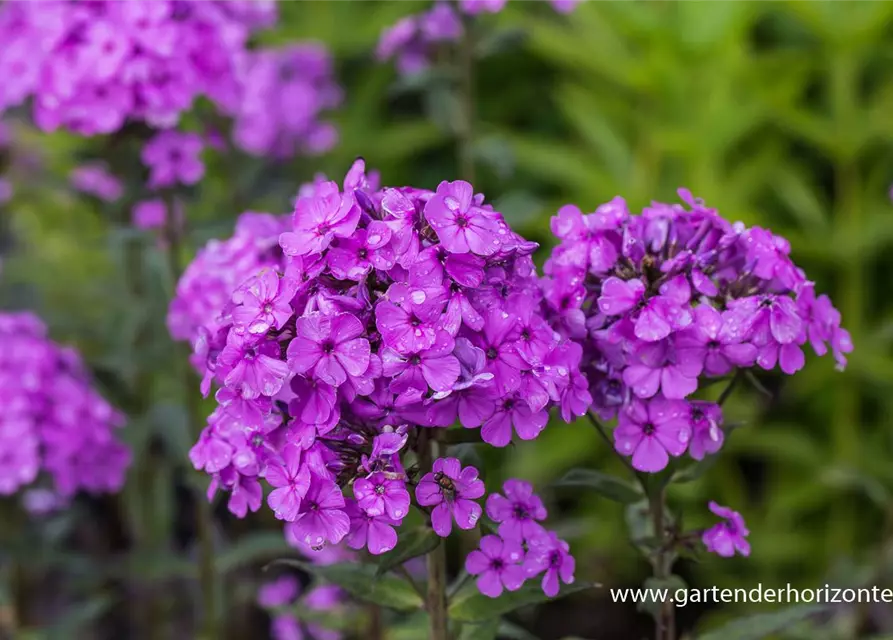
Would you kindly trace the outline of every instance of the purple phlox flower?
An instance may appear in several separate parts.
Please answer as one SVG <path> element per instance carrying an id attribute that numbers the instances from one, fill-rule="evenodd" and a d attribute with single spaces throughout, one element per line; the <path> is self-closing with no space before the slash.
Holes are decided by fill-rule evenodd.
<path id="1" fill-rule="evenodd" d="M 533 411 L 527 401 L 520 392 L 497 400 L 495 411 L 483 424 L 481 428 L 481 436 L 484 441 L 496 447 L 505 447 L 510 443 L 512 434 L 512 426 L 522 440 L 532 440 L 538 437 L 548 422 L 548 412 L 544 409 Z"/>
<path id="2" fill-rule="evenodd" d="M 691 441 L 689 445 L 689 455 L 696 460 L 701 460 L 707 455 L 715 454 L 722 446 L 724 441 L 724 433 L 722 427 L 723 417 L 721 408 L 718 404 L 702 401 L 691 401 L 689 405 L 690 411 L 690 423 L 692 427 Z"/>
<path id="3" fill-rule="evenodd" d="M 436 193 L 425 206 L 424 215 L 437 234 L 443 246 L 452 253 L 464 253 L 471 252 L 478 255 L 487 256 L 496 252 L 500 244 L 500 237 L 507 234 L 507 226 L 473 203 L 473 187 L 465 181 L 443 182 L 438 185 Z"/>
<path id="4" fill-rule="evenodd" d="M 518 336 L 515 349 L 524 359 L 527 363 L 534 365 L 542 362 L 555 346 L 558 340 L 558 336 L 544 319 L 534 308 L 527 306 L 520 309 L 517 330 Z"/>
<path id="5" fill-rule="evenodd" d="M 191 185 L 196 183 L 202 178 L 205 169 L 200 157 L 204 144 L 200 135 L 193 133 L 182 133 L 174 131 L 162 131 L 147 143 L 141 154 L 142 161 L 150 169 L 149 188 L 156 189 L 173 186 L 177 184 Z"/>
<path id="6" fill-rule="evenodd" d="M 105 163 L 88 163 L 75 168 L 70 174 L 69 179 L 72 187 L 83 193 L 94 196 L 106 202 L 113 202 L 119 199 L 123 193 L 123 186 L 120 180 L 110 173 Z"/>
<path id="7" fill-rule="evenodd" d="M 346 510 L 350 520 L 350 531 L 347 538 L 347 544 L 350 548 L 359 550 L 367 547 L 371 554 L 378 555 L 388 552 L 396 546 L 398 537 L 394 527 L 399 526 L 402 521 L 394 519 L 383 513 L 373 514 L 359 506 L 356 501 L 348 500 Z"/>
<path id="8" fill-rule="evenodd" d="M 477 335 L 476 345 L 483 350 L 487 360 L 487 372 L 493 374 L 495 387 L 500 395 L 505 395 L 515 390 L 520 386 L 522 369 L 529 368 L 517 351 L 516 342 L 519 335 L 518 323 L 518 317 L 497 309 L 492 309 L 485 317 L 486 321 L 482 335 Z"/>
<path id="9" fill-rule="evenodd" d="M 265 341 L 257 343 L 252 339 L 242 338 L 232 331 L 227 338 L 227 344 L 218 357 L 217 363 L 229 369 L 224 379 L 225 386 L 239 390 L 244 397 L 255 397 L 261 395 L 272 397 L 280 390 L 289 374 L 289 366 L 279 359 L 279 348 L 277 343 Z"/>
<path id="10" fill-rule="evenodd" d="M 318 253 L 326 249 L 335 237 L 344 238 L 352 236 L 359 222 L 360 210 L 352 193 L 342 195 L 336 182 L 327 182 L 319 187 L 315 196 L 298 200 L 293 217 L 293 231 L 283 233 L 280 237 L 280 245 L 287 256 L 295 256 Z"/>
<path id="11" fill-rule="evenodd" d="M 682 399 L 697 390 L 699 376 L 703 367 L 703 356 L 698 350 L 682 349 L 675 349 L 675 336 L 655 342 L 641 342 L 633 349 L 632 362 L 623 372 L 623 380 L 638 398 L 651 398 L 660 391 L 667 399 Z"/>
<path id="12" fill-rule="evenodd" d="M 505 539 L 495 535 L 487 535 L 480 540 L 480 548 L 473 551 L 467 556 L 465 564 L 466 570 L 470 575 L 478 576 L 476 582 L 479 591 L 488 597 L 497 598 L 502 594 L 503 590 L 516 591 L 522 586 L 527 576 L 526 571 L 520 563 L 524 557 L 523 549 L 518 541 Z"/>
<path id="13" fill-rule="evenodd" d="M 753 227 L 746 232 L 743 238 L 747 253 L 747 259 L 752 265 L 754 275 L 768 281 L 777 280 L 780 284 L 789 289 L 795 288 L 802 280 L 789 256 L 790 246 L 787 240 L 773 234 L 769 231 L 758 227 Z"/>
<path id="14" fill-rule="evenodd" d="M 299 318 L 297 322 L 296 335 L 288 347 L 287 352 L 289 367 L 297 373 L 311 372 L 314 377 L 336 387 L 344 383 L 348 376 L 358 377 L 365 373 L 370 363 L 370 343 L 364 336 L 364 326 L 356 317 L 346 313 L 333 316 L 315 315 Z"/>
<path id="15" fill-rule="evenodd" d="M 261 508 L 263 493 L 262 488 L 256 476 L 241 475 L 234 467 L 230 466 L 215 477 L 209 486 L 207 496 L 210 501 L 215 494 L 219 485 L 230 492 L 230 497 L 228 503 L 228 509 L 231 513 L 239 518 L 243 518 L 247 515 L 248 511 L 255 512 Z"/>
<path id="16" fill-rule="evenodd" d="M 639 339 L 652 342 L 665 338 L 674 331 L 683 329 L 691 324 L 693 318 L 688 306 L 691 295 L 691 289 L 687 279 L 683 274 L 666 281 L 659 289 L 660 294 L 647 300 L 641 310 L 635 322 L 635 334 Z"/>
<path id="17" fill-rule="evenodd" d="M 749 534 L 743 518 L 739 513 L 711 501 L 708 506 L 711 512 L 725 520 L 706 530 L 701 537 L 708 551 L 715 553 L 723 557 L 733 557 L 736 551 L 744 556 L 749 556 L 751 548 L 746 538 Z"/>
<path id="18" fill-rule="evenodd" d="M 208 473 L 216 473 L 227 467 L 231 462 L 234 451 L 232 446 L 225 440 L 218 438 L 212 429 L 205 428 L 196 444 L 190 449 L 189 458 L 195 468 L 199 470 L 204 470 Z"/>
<path id="19" fill-rule="evenodd" d="M 234 292 L 232 299 L 238 306 L 232 311 L 233 322 L 236 327 L 241 327 L 253 334 L 264 334 L 272 327 L 281 329 L 294 312 L 290 304 L 297 291 L 299 283 L 288 277 L 281 277 L 273 270 L 267 269 L 244 284 Z"/>
<path id="20" fill-rule="evenodd" d="M 703 361 L 705 374 L 709 376 L 720 376 L 728 374 L 735 367 L 752 367 L 757 357 L 757 348 L 749 342 L 741 342 L 741 336 L 732 334 L 727 328 L 724 315 L 708 304 L 703 304 L 694 309 L 695 320 L 693 325 L 675 335 L 676 353 L 688 361 Z"/>
<path id="21" fill-rule="evenodd" d="M 434 461 L 433 470 L 422 477 L 415 491 L 419 505 L 433 508 L 431 515 L 431 523 L 434 530 L 440 537 L 448 537 L 452 529 L 452 521 L 455 520 L 460 529 L 469 530 L 474 528 L 482 513 L 481 506 L 475 501 L 484 495 L 485 485 L 478 477 L 478 470 L 470 466 L 463 468 L 457 458 L 440 458 Z"/>
<path id="22" fill-rule="evenodd" d="M 295 601 L 299 595 L 300 585 L 297 578 L 291 575 L 284 575 L 271 582 L 266 583 L 259 589 L 257 599 L 258 604 L 264 608 L 275 608 L 287 605 Z"/>
<path id="23" fill-rule="evenodd" d="M 488 496 L 486 503 L 486 514 L 494 521 L 499 523 L 499 535 L 506 540 L 514 540 L 519 542 L 532 540 L 545 534 L 545 529 L 537 522 L 544 520 L 547 516 L 547 512 L 540 498 L 533 493 L 533 488 L 530 483 L 515 479 L 509 479 L 503 485 L 504 496 L 498 493 L 494 493 Z"/>
<path id="24" fill-rule="evenodd" d="M 604 281 L 598 301 L 598 309 L 607 316 L 621 315 L 635 308 L 640 303 L 644 296 L 646 287 L 639 279 L 625 281 L 613 276 Z"/>
<path id="25" fill-rule="evenodd" d="M 572 12 L 577 6 L 579 4 L 585 0 L 550 0 L 551 3 L 554 9 L 560 13 L 568 14 Z"/>
<path id="26" fill-rule="evenodd" d="M 463 32 L 462 21 L 447 1 L 438 0 L 430 10 L 419 16 L 419 26 L 421 34 L 428 42 L 443 42 L 454 41 L 460 38 Z"/>
<path id="27" fill-rule="evenodd" d="M 348 534 L 350 527 L 350 520 L 345 511 L 345 499 L 339 487 L 334 482 L 314 477 L 307 493 L 302 502 L 301 511 L 295 520 L 286 525 L 294 539 L 311 548 L 318 548 L 327 544 L 337 544 Z"/>
<path id="28" fill-rule="evenodd" d="M 150 199 L 137 202 L 132 209 L 132 222 L 135 227 L 143 230 L 160 229 L 166 224 L 167 216 L 167 206 L 163 199 Z"/>
<path id="29" fill-rule="evenodd" d="M 386 431 L 373 437 L 372 452 L 367 456 L 362 456 L 361 465 L 370 475 L 378 471 L 389 471 L 401 468 L 399 462 L 399 453 L 405 446 L 408 440 L 408 434 L 404 426 L 395 430 L 391 427 L 385 427 Z"/>
<path id="30" fill-rule="evenodd" d="M 849 332 L 840 327 L 841 316 L 838 310 L 834 308 L 828 296 L 824 295 L 816 297 L 813 283 L 807 282 L 800 288 L 797 298 L 797 304 L 806 327 L 807 335 L 809 341 L 817 355 L 825 355 L 827 351 L 826 343 L 830 343 L 839 370 L 844 370 L 847 360 L 844 354 L 852 351 L 853 347 Z"/>
<path id="31" fill-rule="evenodd" d="M 391 229 L 382 221 L 371 221 L 366 229 L 359 229 L 349 238 L 339 240 L 336 246 L 332 248 L 328 255 L 328 264 L 335 276 L 341 279 L 359 280 L 373 268 L 383 270 L 387 270 L 393 267 L 395 262 L 395 254 L 390 244 L 392 233 Z"/>
<path id="32" fill-rule="evenodd" d="M 340 416 L 337 405 L 337 391 L 335 387 L 315 378 L 311 379 L 296 376 L 291 381 L 290 386 L 295 395 L 289 404 L 289 413 L 305 423 L 318 425 L 321 433 L 325 432 L 324 425 L 334 426 Z"/>
<path id="33" fill-rule="evenodd" d="M 393 520 L 402 520 L 409 512 L 410 496 L 402 479 L 390 479 L 382 471 L 371 475 L 367 478 L 358 478 L 354 481 L 353 490 L 358 506 L 368 514 L 374 516 L 385 514 Z"/>
<path id="34" fill-rule="evenodd" d="M 459 7 L 465 14 L 472 15 L 476 15 L 482 13 L 499 13 L 504 7 L 508 0 L 459 0 Z"/>
<path id="35" fill-rule="evenodd" d="M 416 353 L 432 347 L 438 334 L 437 326 L 442 314 L 444 299 L 443 287 L 420 286 L 414 287 L 401 283 L 395 283 L 388 289 L 387 296 L 375 306 L 376 326 L 382 336 L 385 345 L 401 353 Z"/>
<path id="36" fill-rule="evenodd" d="M 615 447 L 618 452 L 624 455 L 632 455 L 632 466 L 639 471 L 655 473 L 667 467 L 670 455 L 679 456 L 684 453 L 691 438 L 690 414 L 686 402 L 677 400 L 669 400 L 661 396 L 656 396 L 646 403 L 642 401 L 633 401 L 619 416 L 619 421 L 614 433 Z"/>
<path id="37" fill-rule="evenodd" d="M 460 363 L 452 354 L 455 344 L 454 340 L 446 332 L 440 331 L 437 335 L 433 344 L 428 348 L 419 352 L 403 355 L 392 349 L 386 347 L 382 354 L 383 375 L 394 378 L 390 390 L 402 395 L 412 390 L 424 394 L 429 386 L 434 392 L 443 392 L 451 390 L 460 373 Z"/>
<path id="38" fill-rule="evenodd" d="M 806 331 L 794 300 L 784 295 L 767 294 L 731 300 L 725 318 L 731 337 L 745 335 L 758 349 L 756 363 L 765 370 L 772 370 L 778 363 L 783 372 L 790 375 L 802 368 L 805 362 L 805 357 L 800 345 L 806 341 Z"/>
<path id="39" fill-rule="evenodd" d="M 311 482 L 310 469 L 302 463 L 302 450 L 294 444 L 287 444 L 281 453 L 282 461 L 267 465 L 263 476 L 274 489 L 268 498 L 268 503 L 278 519 L 292 521 L 296 518 L 303 498 L 308 492 Z"/>
<path id="40" fill-rule="evenodd" d="M 529 578 L 544 573 L 541 585 L 544 593 L 550 597 L 555 597 L 560 589 L 560 583 L 570 584 L 574 583 L 575 559 L 570 555 L 568 543 L 558 538 L 557 533 L 549 532 L 544 536 L 540 536 L 529 541 L 529 548 L 523 563 L 524 570 Z"/>

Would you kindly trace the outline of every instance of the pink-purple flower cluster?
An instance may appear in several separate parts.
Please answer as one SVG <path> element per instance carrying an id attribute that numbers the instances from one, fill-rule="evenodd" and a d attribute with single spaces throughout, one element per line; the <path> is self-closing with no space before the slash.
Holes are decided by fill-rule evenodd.
<path id="1" fill-rule="evenodd" d="M 476 583 L 480 592 L 492 598 L 500 597 L 504 589 L 515 592 L 529 579 L 542 575 L 541 586 L 546 595 L 553 597 L 559 593 L 561 583 L 570 584 L 574 582 L 575 561 L 569 552 L 569 545 L 553 532 L 547 530 L 539 523 L 548 517 L 542 500 L 534 494 L 532 486 L 525 481 L 510 479 L 503 484 L 504 495 L 493 492 L 486 501 L 486 511 L 489 518 L 498 524 L 498 535 L 487 535 L 481 539 L 480 548 L 467 555 L 465 566 L 468 573 L 477 577 Z"/>
<path id="2" fill-rule="evenodd" d="M 125 2 L 72 0 L 36 2 L 13 0 L 0 7 L 0 78 L 0 112 L 33 97 L 34 118 L 39 127 L 48 131 L 63 127 L 84 135 L 115 132 L 130 119 L 144 121 L 155 127 L 172 127 L 197 96 L 209 97 L 224 113 L 234 113 L 239 107 L 247 64 L 247 41 L 254 30 L 270 25 L 276 18 L 275 3 L 266 1 L 204 2 L 182 2 L 163 0 L 137 0 Z"/>
<path id="3" fill-rule="evenodd" d="M 535 438 L 547 424 L 549 406 L 558 406 L 567 418 L 585 412 L 591 399 L 578 371 L 581 347 L 560 337 L 543 320 L 537 275 L 530 255 L 537 246 L 520 238 L 466 181 L 442 182 L 434 192 L 413 188 L 379 188 L 358 160 L 345 179 L 343 189 L 331 181 L 303 190 L 287 230 L 278 237 L 283 260 L 258 273 L 218 305 L 213 326 L 199 339 L 196 357 L 205 360 L 207 375 L 221 386 L 216 395 L 218 405 L 190 456 L 195 466 L 214 475 L 213 487 L 231 491 L 230 510 L 239 515 L 261 508 L 263 478 L 274 490 L 267 503 L 286 525 L 286 535 L 312 548 L 347 540 L 354 547 L 381 554 L 397 543 L 393 528 L 399 525 L 409 509 L 408 475 L 402 461 L 425 429 L 460 425 L 480 429 L 483 440 L 496 446 L 507 446 L 514 430 L 522 440 Z M 419 505 L 434 508 L 437 532 L 447 535 L 452 519 L 465 529 L 479 512 L 469 503 L 483 494 L 474 469 L 461 470 L 447 459 L 419 483 L 416 494 Z M 180 286 L 177 306 L 190 305 L 190 289 L 205 297 L 196 287 Z M 189 281 L 206 268 L 191 266 L 183 280 Z M 436 489 L 447 484 L 454 487 L 450 500 Z M 343 494 L 352 485 L 352 498 Z"/>
<path id="4" fill-rule="evenodd" d="M 332 60 L 327 50 L 319 44 L 305 43 L 277 49 L 264 49 L 249 54 L 243 99 L 235 116 L 233 136 L 238 147 L 252 154 L 285 158 L 301 153 L 321 153 L 327 151 L 337 143 L 337 131 L 333 125 L 319 120 L 322 113 L 339 105 L 342 99 L 342 90 L 334 80 Z"/>
<path id="5" fill-rule="evenodd" d="M 186 269 L 178 284 L 175 296 L 171 302 L 167 318 L 168 329 L 174 339 L 205 344 L 231 322 L 226 316 L 229 312 L 230 297 L 238 286 L 263 268 L 280 268 L 283 264 L 283 255 L 278 244 L 279 235 L 287 228 L 287 216 L 276 216 L 264 213 L 246 212 L 238 218 L 233 236 L 225 240 L 212 240 L 203 247 Z M 157 204 L 134 218 L 143 229 L 163 223 L 165 218 L 164 203 L 160 201 L 149 201 Z M 205 360 L 202 356 L 197 363 L 201 371 L 205 371 Z M 160 209 L 160 214 L 153 210 Z"/>
<path id="6" fill-rule="evenodd" d="M 473 16 L 484 13 L 499 13 L 505 6 L 508 0 L 458 0 L 458 13 L 446 0 L 437 0 L 430 9 L 422 13 L 406 16 L 382 32 L 375 54 L 380 61 L 395 59 L 398 72 L 402 75 L 416 74 L 427 69 L 439 46 L 447 42 L 456 42 L 462 37 L 464 28 L 459 12 L 468 16 Z M 549 0 L 555 10 L 561 13 L 570 13 L 581 0 Z"/>
<path id="7" fill-rule="evenodd" d="M 576 206 L 564 206 L 552 220 L 552 230 L 561 241 L 546 265 L 545 295 L 558 330 L 581 343 L 595 412 L 604 419 L 619 417 L 614 435 L 617 452 L 632 457 L 632 466 L 641 471 L 658 472 L 666 467 L 670 459 L 689 451 L 696 460 L 717 451 L 723 442 L 722 413 L 718 404 L 689 400 L 704 379 L 725 376 L 756 366 L 769 371 L 777 366 L 790 375 L 805 365 L 803 347 L 808 341 L 818 355 L 824 355 L 830 347 L 840 368 L 846 364 L 845 354 L 852 350 L 849 334 L 840 327 L 840 315 L 826 296 L 815 295 L 814 285 L 791 260 L 789 243 L 765 229 L 729 223 L 685 190 L 678 191 L 686 206 L 654 202 L 639 215 L 631 215 L 620 196 L 584 216 Z"/>
<path id="8" fill-rule="evenodd" d="M 130 459 L 129 450 L 116 439 L 114 431 L 125 421 L 93 388 L 78 355 L 73 349 L 60 347 L 47 338 L 45 325 L 35 316 L 28 312 L 12 313 L 0 313 L 0 406 L 4 407 L 0 415 L 0 495 L 10 495 L 37 480 L 42 471 L 52 480 L 55 493 L 65 499 L 80 490 L 93 493 L 114 492 L 121 488 Z"/>

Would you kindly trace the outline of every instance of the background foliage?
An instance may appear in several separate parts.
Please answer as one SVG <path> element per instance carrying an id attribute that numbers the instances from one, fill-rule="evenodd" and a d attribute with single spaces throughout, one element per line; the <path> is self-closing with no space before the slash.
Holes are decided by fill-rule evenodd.
<path id="1" fill-rule="evenodd" d="M 652 199 L 673 200 L 678 186 L 686 186 L 729 218 L 766 226 L 790 239 L 795 259 L 837 303 L 856 346 L 846 373 L 836 373 L 829 358 L 813 361 L 793 379 L 763 377 L 769 396 L 747 388 L 730 401 L 727 416 L 747 423 L 730 438 L 723 460 L 698 482 L 673 488 L 669 501 L 698 525 L 710 498 L 740 510 L 751 528 L 752 557 L 685 562 L 678 571 L 690 586 L 751 587 L 891 585 L 893 578 L 893 428 L 893 306 L 889 303 L 893 214 L 888 192 L 893 177 L 893 4 L 880 2 L 589 2 L 567 18 L 538 3 L 514 2 L 499 16 L 486 18 L 476 45 L 475 111 L 471 138 L 477 170 L 476 184 L 522 233 L 550 248 L 548 219 L 562 203 L 575 202 L 586 212 L 620 193 L 636 208 Z M 33 307 L 48 321 L 53 337 L 81 348 L 108 397 L 132 416 L 127 433 L 138 459 L 122 497 L 80 502 L 68 513 L 11 528 L 8 540 L 28 567 L 24 575 L 6 575 L 7 583 L 24 582 L 31 597 L 31 624 L 46 637 L 86 637 L 103 629 L 130 629 L 135 620 L 154 638 L 192 637 L 196 483 L 185 456 L 192 439 L 182 376 L 184 352 L 167 338 L 163 318 L 172 289 L 168 264 L 151 237 L 129 229 L 129 205 L 141 195 L 133 189 L 125 203 L 101 207 L 69 191 L 65 175 L 82 158 L 106 153 L 102 141 L 41 134 L 15 126 L 29 156 L 16 175 L 17 196 L 3 215 L 12 217 L 13 255 L 4 261 L 0 303 L 7 308 Z M 187 209 L 192 246 L 229 233 L 235 217 L 245 209 L 285 212 L 298 185 L 320 171 L 338 179 L 358 154 L 388 183 L 429 187 L 458 176 L 456 138 L 463 131 L 462 106 L 446 68 L 408 83 L 371 58 L 380 30 L 426 2 L 284 2 L 280 26 L 265 41 L 276 44 L 307 37 L 325 42 L 335 54 L 346 103 L 335 115 L 342 141 L 328 156 L 276 166 L 235 156 L 211 160 L 207 178 L 189 194 Z M 648 570 L 628 541 L 622 505 L 584 491 L 547 487 L 575 466 L 623 472 L 591 427 L 555 423 L 537 440 L 491 456 L 489 489 L 511 475 L 534 481 L 559 507 L 578 562 L 578 576 L 613 586 L 640 585 Z M 265 560 L 286 553 L 277 524 L 256 515 L 239 523 L 217 508 L 218 570 L 227 572 L 225 610 L 232 637 L 257 637 L 264 620 L 250 605 Z M 650 621 L 630 605 L 613 604 L 601 588 L 517 617 L 536 637 L 633 638 L 647 635 Z M 778 637 L 768 632 L 734 637 L 855 638 L 893 632 L 890 611 L 841 606 Z M 773 605 L 741 604 L 679 609 L 681 628 L 706 630 L 738 615 L 768 613 Z M 131 150 L 117 149 L 110 164 L 139 184 Z M 389 637 L 421 637 L 396 625 Z M 142 288 L 131 287 L 133 272 L 142 274 Z"/>

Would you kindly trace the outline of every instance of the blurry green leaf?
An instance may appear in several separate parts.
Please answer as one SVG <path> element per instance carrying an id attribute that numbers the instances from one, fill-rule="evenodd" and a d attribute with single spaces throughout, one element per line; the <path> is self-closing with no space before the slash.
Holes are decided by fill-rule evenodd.
<path id="1" fill-rule="evenodd" d="M 437 548 L 441 543 L 441 538 L 430 527 L 425 526 L 402 532 L 399 537 L 398 542 L 395 548 L 381 556 L 374 575 L 378 577 L 414 558 L 425 555 Z"/>
<path id="2" fill-rule="evenodd" d="M 500 626 L 500 619 L 497 617 L 478 623 L 463 623 L 459 636 L 459 640 L 495 640 Z"/>
<path id="3" fill-rule="evenodd" d="M 423 604 L 422 599 L 406 581 L 389 575 L 376 576 L 376 566 L 368 564 L 337 564 L 322 566 L 298 560 L 282 559 L 273 563 L 296 567 L 314 575 L 340 587 L 358 599 L 401 611 L 409 611 L 420 608 Z"/>
<path id="4" fill-rule="evenodd" d="M 538 637 L 515 624 L 504 620 L 500 625 L 498 632 L 500 638 L 507 638 L 511 640 L 539 640 Z"/>
<path id="5" fill-rule="evenodd" d="M 192 435 L 186 410 L 181 406 L 166 401 L 152 405 L 146 418 L 153 432 L 159 436 L 172 453 L 172 458 L 186 464 L 189 452 L 193 444 Z"/>
<path id="6" fill-rule="evenodd" d="M 450 619 L 462 622 L 479 622 L 503 615 L 525 606 L 539 604 L 553 599 L 543 593 L 539 580 L 533 580 L 528 582 L 517 591 L 511 592 L 505 591 L 499 598 L 491 598 L 480 593 L 475 583 L 469 583 L 452 598 L 449 605 L 449 615 Z M 578 582 L 570 585 L 562 584 L 560 592 L 554 599 L 560 598 L 599 586 L 594 583 Z"/>
<path id="7" fill-rule="evenodd" d="M 113 598 L 105 596 L 100 596 L 74 606 L 54 624 L 40 635 L 47 640 L 69 640 L 74 637 L 78 637 L 84 629 L 110 609 L 114 602 Z"/>
<path id="8" fill-rule="evenodd" d="M 484 466 L 483 459 L 479 451 L 479 447 L 476 443 L 466 442 L 449 446 L 447 452 L 449 456 L 459 459 L 463 466 L 471 466 L 480 469 Z"/>
<path id="9" fill-rule="evenodd" d="M 520 47 L 525 41 L 527 34 L 525 30 L 520 28 L 507 28 L 503 29 L 488 29 L 484 34 L 475 44 L 475 56 L 478 58 L 486 58 L 493 55 L 511 51 Z"/>
<path id="10" fill-rule="evenodd" d="M 685 483 L 694 481 L 698 479 L 707 471 L 714 466 L 719 457 L 718 453 L 711 455 L 707 455 L 699 461 L 697 461 L 683 468 L 678 470 L 673 474 L 671 483 Z"/>
<path id="11" fill-rule="evenodd" d="M 833 466 L 824 469 L 820 476 L 820 481 L 827 486 L 839 489 L 849 489 L 857 491 L 868 497 L 882 510 L 887 509 L 890 502 L 890 493 L 881 482 L 858 469 Z"/>
<path id="12" fill-rule="evenodd" d="M 634 503 L 642 499 L 642 493 L 637 488 L 618 477 L 590 469 L 578 469 L 571 469 L 567 474 L 552 485 L 558 488 L 567 487 L 593 490 L 599 494 L 612 500 L 626 504 Z"/>
<path id="13" fill-rule="evenodd" d="M 782 609 L 769 613 L 758 614 L 738 619 L 717 629 L 698 636 L 698 640 L 763 640 L 768 637 L 804 620 L 824 609 L 823 605 L 805 605 Z"/>
<path id="14" fill-rule="evenodd" d="M 285 554 L 292 550 L 285 540 L 281 531 L 257 531 L 244 536 L 231 545 L 221 554 L 217 556 L 216 563 L 217 569 L 221 574 L 226 574 L 242 566 Z"/>

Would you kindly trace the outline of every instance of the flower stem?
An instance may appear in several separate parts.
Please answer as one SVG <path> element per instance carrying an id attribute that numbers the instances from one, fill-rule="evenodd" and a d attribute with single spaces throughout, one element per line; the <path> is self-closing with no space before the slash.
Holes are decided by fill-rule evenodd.
<path id="1" fill-rule="evenodd" d="M 446 548 L 445 544 L 440 544 L 426 556 L 428 576 L 426 602 L 426 607 L 429 617 L 429 640 L 449 640 L 449 636 L 447 612 L 447 603 Z M 421 472 L 425 473 L 433 469 L 433 462 L 439 455 L 438 431 L 434 429 L 423 429 L 420 433 L 418 454 Z"/>
<path id="2" fill-rule="evenodd" d="M 657 549 L 652 559 L 653 576 L 657 579 L 663 581 L 670 577 L 672 565 L 672 551 L 666 543 L 665 508 L 665 487 L 661 486 L 659 490 L 652 491 L 649 497 L 649 510 L 652 517 L 655 536 L 657 540 Z M 663 602 L 655 619 L 656 625 L 655 640 L 675 640 L 676 636 L 675 627 L 675 617 L 672 603 L 668 600 Z M 643 482 L 643 489 L 647 490 Z"/>
<path id="3" fill-rule="evenodd" d="M 218 626 L 217 583 L 213 538 L 213 514 L 210 505 L 203 495 L 199 494 L 196 498 L 195 522 L 199 549 L 199 579 L 203 602 L 204 623 L 203 630 L 206 638 L 211 639 L 220 637 Z M 183 270 L 180 259 L 182 247 L 181 238 L 182 229 L 175 211 L 175 202 L 173 197 L 166 197 L 167 213 L 165 228 L 165 235 L 169 272 L 174 292 Z M 198 399 L 196 380 L 190 368 L 187 354 L 178 360 L 188 419 L 194 441 L 199 439 L 201 432 L 201 425 L 204 419 Z"/>
<path id="4" fill-rule="evenodd" d="M 615 447 L 603 424 L 591 413 L 587 413 L 587 417 L 591 423 L 611 450 L 625 466 L 628 469 L 635 474 L 636 472 L 627 458 L 616 451 Z"/>

